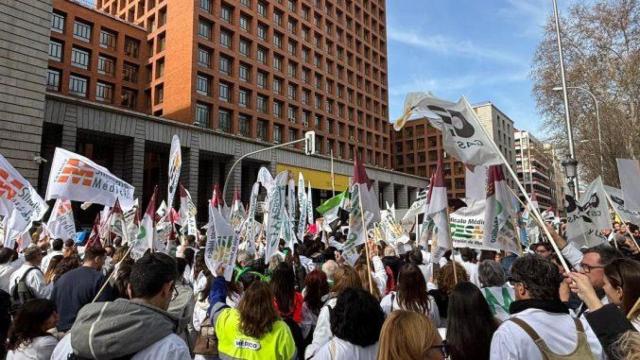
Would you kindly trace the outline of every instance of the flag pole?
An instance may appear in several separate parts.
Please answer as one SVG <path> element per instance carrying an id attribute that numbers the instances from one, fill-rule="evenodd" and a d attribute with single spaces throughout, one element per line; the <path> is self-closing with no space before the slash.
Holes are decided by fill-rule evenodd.
<path id="1" fill-rule="evenodd" d="M 333 149 L 330 150 L 331 169 L 331 179 L 332 193 L 332 197 L 335 197 L 335 183 L 334 164 Z"/>
<path id="2" fill-rule="evenodd" d="M 364 212 L 362 200 L 362 190 L 358 185 L 358 192 L 360 212 L 363 230 L 363 235 L 365 238 L 364 240 L 366 256 L 367 270 L 368 277 L 369 289 L 372 294 L 373 290 L 373 286 L 371 274 L 370 255 L 368 247 L 369 246 L 368 239 L 368 235 L 366 229 L 366 225 L 364 216 Z M 364 184 L 364 186 L 368 186 L 368 184 Z"/>
<path id="3" fill-rule="evenodd" d="M 494 150 L 499 156 L 525 198 L 526 202 L 532 205 L 531 211 L 540 223 L 544 223 L 541 215 L 537 209 L 532 204 L 532 201 L 514 171 L 509 164 L 505 157 L 486 130 L 481 124 L 475 112 L 465 97 L 462 98 L 469 109 L 472 115 L 480 126 L 479 127 L 483 133 L 484 133 Z M 555 242 L 546 226 L 542 226 L 542 230 L 549 240 L 556 254 L 561 254 L 561 250 Z M 559 259 L 566 273 L 570 273 L 570 269 L 563 256 L 558 256 Z"/>
<path id="4" fill-rule="evenodd" d="M 615 213 L 621 220 L 624 223 L 624 219 L 617 210 L 614 203 L 613 202 L 609 195 L 606 191 L 603 191 L 611 207 Z M 638 250 L 640 250 L 640 247 L 633 236 L 630 232 L 629 227 L 627 227 L 625 222 L 625 226 L 627 234 L 631 237 L 632 241 Z M 617 250 L 617 240 L 616 242 L 614 238 L 614 243 Z"/>

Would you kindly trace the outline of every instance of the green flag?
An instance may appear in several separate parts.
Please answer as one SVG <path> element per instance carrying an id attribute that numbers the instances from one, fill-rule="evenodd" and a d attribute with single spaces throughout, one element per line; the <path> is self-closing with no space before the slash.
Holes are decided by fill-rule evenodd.
<path id="1" fill-rule="evenodd" d="M 337 210 L 344 202 L 349 196 L 347 191 L 345 191 L 329 199 L 316 208 L 317 212 L 323 215 L 329 212 L 337 211 Z"/>

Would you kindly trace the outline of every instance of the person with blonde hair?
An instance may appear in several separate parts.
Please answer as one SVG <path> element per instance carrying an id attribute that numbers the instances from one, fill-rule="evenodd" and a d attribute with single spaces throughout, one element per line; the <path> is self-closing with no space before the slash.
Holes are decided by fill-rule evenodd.
<path id="1" fill-rule="evenodd" d="M 426 315 L 414 311 L 398 310 L 391 313 L 387 318 L 383 325 L 380 336 L 378 347 L 378 360 L 393 360 L 397 359 L 412 360 L 439 360 L 444 359 L 447 355 L 446 346 L 443 342 L 436 328 Z"/>

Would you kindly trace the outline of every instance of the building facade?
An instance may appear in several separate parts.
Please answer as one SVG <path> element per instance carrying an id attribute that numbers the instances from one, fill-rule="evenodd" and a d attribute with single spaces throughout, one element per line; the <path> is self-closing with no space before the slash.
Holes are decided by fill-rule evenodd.
<path id="1" fill-rule="evenodd" d="M 353 170 L 352 159 L 357 153 L 364 159 L 381 203 L 391 202 L 404 209 L 427 184 L 427 179 L 391 170 L 387 114 L 385 9 L 383 1 L 281 1 L 277 2 L 239 1 L 228 2 L 210 1 L 97 1 L 98 9 L 70 0 L 41 0 L 39 18 L 26 16 L 26 4 L 9 9 L 16 27 L 0 34 L 11 44 L 9 57 L 26 64 L 0 70 L 13 76 L 8 91 L 14 104 L 0 107 L 0 124 L 9 130 L 1 133 L 0 150 L 43 194 L 51 165 L 34 157 L 50 161 L 57 146 L 88 156 L 137 188 L 135 193 L 145 205 L 155 185 L 166 189 L 171 135 L 180 135 L 184 160 L 181 181 L 197 201 L 203 216 L 214 185 L 230 179 L 228 202 L 234 190 L 240 190 L 245 202 L 261 165 L 275 171 L 302 172 L 313 188 L 314 205 L 332 196 L 329 153 L 335 153 L 336 192 L 346 189 Z M 316 130 L 317 155 L 307 157 L 299 145 L 267 151 L 246 158 L 231 172 L 231 165 L 246 153 L 302 137 L 307 130 Z M 197 34 L 206 21 L 209 25 L 211 40 Z M 29 32 L 22 32 L 20 18 L 30 19 Z M 183 24 L 192 24 L 194 33 L 190 34 Z M 208 82 L 199 81 L 204 74 Z M 246 49 L 242 41 L 250 41 Z"/>
<path id="2" fill-rule="evenodd" d="M 466 169 L 463 163 L 444 151 L 442 134 L 440 130 L 432 127 L 427 119 L 420 119 L 407 122 L 401 131 L 392 133 L 394 157 L 394 169 L 411 174 L 429 178 L 436 168 L 438 157 L 442 157 L 445 181 L 449 198 L 464 198 L 466 185 L 465 181 Z M 511 166 L 515 169 L 515 154 L 513 148 L 513 121 L 489 101 L 472 106 L 485 130 L 496 143 Z M 507 175 L 507 180 L 513 188 L 513 182 Z"/>
<path id="3" fill-rule="evenodd" d="M 514 133 L 514 147 L 516 159 L 516 165 L 515 169 L 520 180 L 530 196 L 535 196 L 540 208 L 545 210 L 551 207 L 557 208 L 556 191 L 556 187 L 554 182 L 555 172 L 552 158 L 545 148 L 545 144 L 536 139 L 530 132 L 516 130 Z"/>
<path id="4" fill-rule="evenodd" d="M 552 200 L 552 206 L 561 213 L 564 213 L 565 209 L 564 200 L 565 197 L 566 179 L 563 168 L 561 164 L 561 157 L 558 150 L 554 144 L 545 143 L 543 146 L 544 151 L 548 158 L 551 159 L 552 175 L 551 181 L 555 196 Z"/>

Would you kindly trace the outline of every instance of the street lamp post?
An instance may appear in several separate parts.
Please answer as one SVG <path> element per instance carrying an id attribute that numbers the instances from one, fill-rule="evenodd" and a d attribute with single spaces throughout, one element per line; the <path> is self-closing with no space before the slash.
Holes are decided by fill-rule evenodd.
<path id="1" fill-rule="evenodd" d="M 559 55 L 561 79 L 562 90 L 564 99 L 565 117 L 570 155 L 570 159 L 576 160 L 574 146 L 572 129 L 570 117 L 570 112 L 569 108 L 564 65 L 562 44 L 561 39 L 559 15 L 557 5 L 557 0 L 552 0 L 555 20 L 557 39 L 557 43 Z M 572 180 L 575 184 L 574 193 L 576 197 L 579 192 L 579 187 L 578 178 L 577 176 Z"/>
<path id="2" fill-rule="evenodd" d="M 603 144 L 602 140 L 601 125 L 599 110 L 599 102 L 593 93 L 587 89 L 583 87 L 575 86 L 571 86 L 566 89 L 571 89 L 580 90 L 585 92 L 593 99 L 595 106 L 598 137 L 599 152 L 600 158 L 600 164 L 601 176 L 604 176 L 604 165 L 602 145 Z M 562 87 L 558 86 L 553 88 L 554 91 L 561 91 Z"/>
<path id="3" fill-rule="evenodd" d="M 579 195 L 577 189 L 573 186 L 575 186 L 574 181 L 577 177 L 577 161 L 570 157 L 561 162 L 568 180 L 567 184 L 571 193 L 574 195 L 574 199 L 578 200 Z"/>

